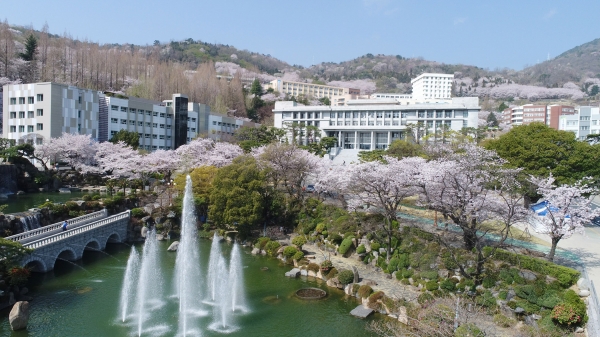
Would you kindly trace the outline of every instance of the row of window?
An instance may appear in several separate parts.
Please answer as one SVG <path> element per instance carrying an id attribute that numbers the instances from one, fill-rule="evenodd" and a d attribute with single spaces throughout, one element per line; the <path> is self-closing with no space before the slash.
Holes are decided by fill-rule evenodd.
<path id="1" fill-rule="evenodd" d="M 9 132 L 13 133 L 17 132 L 17 126 L 13 125 L 9 127 Z M 36 126 L 36 130 L 39 131 L 43 131 L 43 123 L 37 123 Z M 32 125 L 27 125 L 27 132 L 34 132 L 34 126 Z M 25 132 L 25 125 L 19 125 L 18 128 L 18 132 Z"/>
<path id="2" fill-rule="evenodd" d="M 17 113 L 16 111 L 11 111 L 9 112 L 9 116 L 12 120 L 13 119 L 17 118 Z M 40 117 L 43 116 L 43 109 L 37 109 L 36 114 L 36 116 Z M 34 118 L 34 111 L 27 111 L 27 118 Z M 18 118 L 25 118 L 25 111 L 19 111 L 18 114 L 19 117 Z"/>
<path id="3" fill-rule="evenodd" d="M 34 97 L 32 96 L 28 96 L 30 97 L 18 97 L 18 104 L 25 104 L 25 99 L 27 98 L 27 104 L 34 104 Z M 16 105 L 17 103 L 17 97 L 11 97 L 9 100 L 9 104 L 12 105 Z M 39 102 L 43 101 L 43 94 L 37 94 L 37 102 Z"/>
<path id="4" fill-rule="evenodd" d="M 137 126 L 143 127 L 143 126 L 156 128 L 158 127 L 162 129 L 164 129 L 166 124 L 162 124 L 154 123 L 138 121 Z M 131 120 L 130 119 L 128 124 L 128 120 L 124 119 L 120 119 L 120 124 L 125 125 L 130 124 L 128 125 L 135 126 L 137 121 Z M 119 124 L 119 119 L 115 118 L 111 118 L 111 123 L 115 124 Z M 167 124 L 165 128 L 169 129 L 173 126 L 171 124 Z"/>
<path id="5" fill-rule="evenodd" d="M 337 121 L 337 123 L 334 121 L 330 121 L 328 126 L 392 126 L 407 125 L 406 121 L 362 121 Z M 442 124 L 450 128 L 451 121 L 437 121 L 436 125 L 440 128 Z M 418 121 L 423 123 L 429 128 L 433 128 L 434 121 Z M 466 126 L 466 121 L 463 121 L 463 125 Z"/>
<path id="6" fill-rule="evenodd" d="M 116 105 L 111 105 L 111 110 L 114 111 L 128 112 L 133 113 L 137 113 L 141 115 L 154 116 L 154 117 L 171 118 L 171 115 L 167 115 L 166 113 L 159 113 L 159 112 L 140 109 L 130 108 L 124 107 L 120 107 Z"/>
<path id="7" fill-rule="evenodd" d="M 223 126 L 227 127 L 240 128 L 240 126 L 236 124 L 230 123 L 226 123 L 214 121 L 212 122 L 213 126 Z"/>

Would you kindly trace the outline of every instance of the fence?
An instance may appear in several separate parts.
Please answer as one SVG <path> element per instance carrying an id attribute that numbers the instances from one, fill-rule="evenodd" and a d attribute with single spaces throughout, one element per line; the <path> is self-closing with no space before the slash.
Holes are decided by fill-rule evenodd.
<path id="1" fill-rule="evenodd" d="M 587 326 L 587 333 L 588 337 L 600 337 L 600 301 L 597 293 L 595 289 L 594 283 L 589 277 L 585 268 L 584 269 L 584 278 L 589 281 L 590 287 L 590 295 L 588 298 L 588 314 L 589 318 Z"/>

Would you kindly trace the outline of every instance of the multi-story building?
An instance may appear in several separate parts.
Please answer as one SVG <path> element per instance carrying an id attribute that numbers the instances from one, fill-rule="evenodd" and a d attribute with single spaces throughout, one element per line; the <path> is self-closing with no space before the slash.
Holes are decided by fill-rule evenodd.
<path id="1" fill-rule="evenodd" d="M 559 129 L 559 118 L 563 115 L 571 115 L 575 113 L 574 106 L 558 105 L 545 105 L 528 104 L 520 106 L 505 109 L 502 115 L 503 123 L 510 125 L 519 125 L 528 124 L 534 122 L 541 122 L 555 129 Z"/>
<path id="2" fill-rule="evenodd" d="M 318 128 L 316 138 L 327 136 L 338 138 L 338 148 L 361 150 L 386 149 L 393 140 L 404 138 L 410 125 L 422 125 L 425 133 L 432 133 L 442 129 L 460 130 L 464 127 L 477 127 L 478 113 L 481 109 L 477 97 L 452 98 L 448 103 L 400 105 L 395 100 L 389 100 L 387 104 L 351 104 L 344 106 L 300 106 L 293 102 L 276 102 L 274 111 L 274 127 L 288 129 L 288 141 L 301 132 L 297 130 L 311 126 Z M 300 141 L 305 143 L 309 140 L 305 138 Z M 360 99 L 356 101 L 362 103 Z"/>
<path id="3" fill-rule="evenodd" d="M 579 106 L 574 108 L 575 114 L 561 115 L 560 117 L 558 129 L 561 130 L 573 132 L 578 140 L 585 140 L 589 134 L 600 134 L 600 107 L 584 106 Z"/>
<path id="4" fill-rule="evenodd" d="M 21 143 L 26 142 L 42 144 L 45 139 L 59 137 L 65 132 L 69 133 L 86 134 L 99 141 L 107 141 L 121 129 L 139 133 L 140 148 L 151 151 L 159 149 L 174 149 L 199 136 L 203 136 L 218 139 L 228 139 L 240 127 L 258 125 L 248 121 L 211 112 L 209 106 L 199 103 L 189 102 L 188 97 L 182 94 L 173 94 L 171 99 L 161 102 L 126 96 L 109 92 L 101 92 L 48 82 L 42 83 L 11 85 L 4 86 L 4 110 L 8 112 L 4 116 L 5 132 L 4 137 Z"/>
<path id="5" fill-rule="evenodd" d="M 412 98 L 418 101 L 433 99 L 450 99 L 452 92 L 452 86 L 454 79 L 454 74 L 424 73 L 411 80 L 412 88 Z"/>
<path id="6" fill-rule="evenodd" d="M 309 83 L 287 81 L 280 79 L 276 79 L 265 85 L 265 89 L 271 88 L 276 91 L 296 97 L 300 95 L 307 97 L 317 98 L 317 99 L 326 97 L 331 100 L 343 95 L 360 95 L 360 89 L 347 88 L 324 85 Z"/>

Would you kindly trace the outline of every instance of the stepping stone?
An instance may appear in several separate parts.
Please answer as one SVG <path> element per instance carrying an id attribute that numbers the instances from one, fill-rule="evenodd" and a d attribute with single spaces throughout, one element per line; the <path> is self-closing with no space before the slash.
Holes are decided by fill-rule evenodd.
<path id="1" fill-rule="evenodd" d="M 372 314 L 375 311 L 372 309 L 368 308 L 361 305 L 358 306 L 349 313 L 352 315 L 361 318 L 365 318 Z"/>
<path id="2" fill-rule="evenodd" d="M 291 277 L 295 278 L 298 277 L 301 271 L 297 268 L 294 268 L 290 271 L 285 273 L 286 278 L 287 277 Z"/>

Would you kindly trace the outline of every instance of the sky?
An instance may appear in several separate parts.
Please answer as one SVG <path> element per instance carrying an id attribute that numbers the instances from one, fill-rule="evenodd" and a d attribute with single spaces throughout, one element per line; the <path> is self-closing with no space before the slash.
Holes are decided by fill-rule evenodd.
<path id="1" fill-rule="evenodd" d="M 0 17 L 15 25 L 30 26 L 39 30 L 47 22 L 52 34 L 68 33 L 73 37 L 102 43 L 116 43 L 151 44 L 156 40 L 163 42 L 190 38 L 207 42 L 231 45 L 237 48 L 270 55 L 291 64 L 307 66 L 324 62 L 339 62 L 353 59 L 368 53 L 417 57 L 450 64 L 460 63 L 489 69 L 508 68 L 518 70 L 556 56 L 567 50 L 600 37 L 600 1 L 594 0 L 559 1 L 555 0 L 479 0 L 305 0 L 301 1 L 225 0 L 210 1 L 200 0 L 104 0 L 100 1 L 42 0 L 4 1 L 1 6 Z"/>

